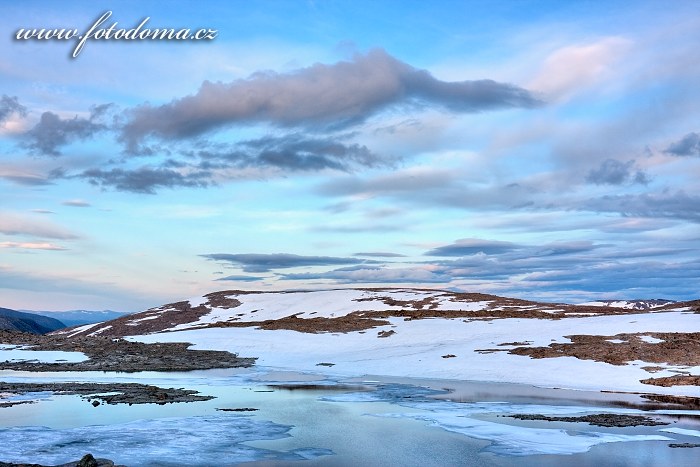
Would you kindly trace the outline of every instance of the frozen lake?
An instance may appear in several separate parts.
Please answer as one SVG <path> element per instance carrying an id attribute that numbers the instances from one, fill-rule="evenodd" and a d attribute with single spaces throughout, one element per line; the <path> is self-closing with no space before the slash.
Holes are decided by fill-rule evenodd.
<path id="1" fill-rule="evenodd" d="M 606 465 L 694 465 L 699 449 L 670 448 L 669 443 L 700 443 L 700 423 L 688 412 L 665 410 L 657 412 L 641 411 L 629 406 L 640 401 L 637 397 L 577 391 L 548 390 L 518 385 L 370 377 L 343 380 L 317 375 L 256 369 L 198 371 L 186 373 L 143 373 L 135 374 L 79 373 L 36 374 L 1 370 L 0 381 L 12 382 L 84 381 L 89 382 L 136 382 L 193 389 L 217 398 L 202 402 L 162 405 L 92 405 L 77 396 L 60 396 L 43 393 L 23 395 L 23 399 L 34 399 L 39 402 L 0 409 L 0 461 L 62 463 L 78 459 L 87 452 L 131 466 L 290 465 L 372 466 L 489 465 L 503 466 Z M 663 418 L 671 425 L 618 428 L 604 428 L 582 423 L 523 421 L 507 417 L 513 414 L 541 414 L 551 416 L 575 416 L 600 413 L 639 414 Z M 220 411 L 216 409 L 258 409 L 244 412 Z"/>

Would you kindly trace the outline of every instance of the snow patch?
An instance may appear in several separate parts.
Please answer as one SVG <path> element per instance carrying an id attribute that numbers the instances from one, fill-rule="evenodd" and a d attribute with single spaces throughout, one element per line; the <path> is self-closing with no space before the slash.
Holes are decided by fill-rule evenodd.
<path id="1" fill-rule="evenodd" d="M 40 363 L 54 363 L 63 362 L 74 363 L 86 361 L 88 358 L 83 352 L 53 351 L 27 350 L 13 348 L 11 349 L 0 349 L 0 361 L 19 362 L 29 362 L 34 361 Z"/>
<path id="2" fill-rule="evenodd" d="M 100 328 L 92 332 L 87 335 L 88 337 L 92 337 L 97 335 L 103 332 L 112 328 L 113 327 L 112 325 L 108 325 Z"/>
<path id="3" fill-rule="evenodd" d="M 254 322 L 279 319 L 295 315 L 300 318 L 335 318 L 345 316 L 352 312 L 414 309 L 413 305 L 391 304 L 384 303 L 386 298 L 400 302 L 415 302 L 427 299 L 434 299 L 421 309 L 429 309 L 439 311 L 457 310 L 464 311 L 477 311 L 486 308 L 492 301 L 455 301 L 452 296 L 440 291 L 415 291 L 399 289 L 375 290 L 339 289 L 315 291 L 282 293 L 265 292 L 237 295 L 233 293 L 228 296 L 238 299 L 242 303 L 234 308 L 222 308 L 212 307 L 211 311 L 194 322 L 178 325 L 168 330 L 176 331 L 200 327 L 219 322 L 233 321 L 240 322 Z M 207 303 L 207 298 L 189 300 L 193 307 Z"/>
<path id="4" fill-rule="evenodd" d="M 199 297 L 191 298 L 188 300 L 191 307 L 194 308 L 198 307 L 198 306 L 206 304 L 208 302 L 208 298 L 201 296 L 203 297 Z"/>
<path id="5" fill-rule="evenodd" d="M 148 316 L 143 318 L 132 320 L 125 325 L 132 326 L 136 326 L 141 322 L 147 321 L 160 318 L 160 314 L 162 314 L 162 312 L 157 315 Z"/>
<path id="6" fill-rule="evenodd" d="M 665 342 L 663 339 L 659 339 L 651 336 L 645 335 L 641 335 L 643 336 L 638 336 L 640 340 L 650 344 L 653 344 Z"/>
<path id="7" fill-rule="evenodd" d="M 97 326 L 102 323 L 95 323 L 93 324 L 89 324 L 77 327 L 72 329 L 68 331 L 60 331 L 56 333 L 58 334 L 67 334 L 68 339 L 69 338 L 88 330 L 93 328 Z"/>

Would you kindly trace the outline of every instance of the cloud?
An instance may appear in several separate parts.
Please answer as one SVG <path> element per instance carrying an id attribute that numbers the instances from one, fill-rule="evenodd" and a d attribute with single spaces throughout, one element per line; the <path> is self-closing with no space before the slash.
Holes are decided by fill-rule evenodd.
<path id="1" fill-rule="evenodd" d="M 608 245 L 595 244 L 589 241 L 571 241 L 567 242 L 557 242 L 546 244 L 540 247 L 537 247 L 533 255 L 536 256 L 551 256 L 566 255 L 578 253 L 588 252 Z"/>
<path id="2" fill-rule="evenodd" d="M 603 292 L 614 292 L 618 297 L 637 298 L 650 298 L 659 297 L 688 299 L 696 297 L 699 292 L 697 288 L 688 288 L 687 278 L 696 277 L 700 267 L 700 262 L 696 259 L 688 261 L 690 242 L 677 242 L 664 249 L 659 249 L 655 240 L 629 242 L 625 237 L 625 245 L 597 244 L 586 241 L 571 241 L 527 246 L 520 249 L 489 255 L 481 253 L 454 259 L 442 259 L 422 265 L 436 274 L 450 277 L 452 287 L 459 287 L 465 290 L 475 290 L 502 295 L 552 300 L 552 293 L 565 295 L 569 297 L 586 297 Z M 676 260 L 680 253 L 684 262 Z M 646 258 L 659 258 L 653 262 Z"/>
<path id="3" fill-rule="evenodd" d="M 480 253 L 489 255 L 494 254 L 498 254 L 522 248 L 522 246 L 508 242 L 486 240 L 470 238 L 458 240 L 452 244 L 439 247 L 424 253 L 425 256 L 438 256 L 442 257 L 449 256 L 465 256 L 478 254 Z"/>
<path id="4" fill-rule="evenodd" d="M 292 134 L 282 137 L 268 137 L 241 143 L 257 153 L 252 159 L 257 165 L 278 167 L 286 169 L 307 171 L 327 169 L 345 170 L 354 165 L 371 167 L 383 164 L 380 158 L 374 154 L 364 145 L 354 144 L 347 145 L 329 138 L 317 139 L 306 138 L 298 134 Z"/>
<path id="5" fill-rule="evenodd" d="M 70 308 L 80 306 L 89 309 L 104 309 L 108 307 L 115 309 L 136 311 L 145 309 L 158 303 L 162 303 L 167 297 L 159 296 L 148 296 L 138 291 L 107 282 L 80 279 L 60 276 L 60 271 L 49 271 L 43 270 L 38 274 L 0 266 L 0 290 L 3 298 L 15 299 L 18 303 L 32 303 L 34 307 L 43 307 L 43 309 L 55 309 L 57 304 L 64 303 L 68 297 L 73 304 Z"/>
<path id="6" fill-rule="evenodd" d="M 18 115 L 24 117 L 27 113 L 27 108 L 20 104 L 17 97 L 11 97 L 4 94 L 0 98 L 0 126 L 4 125 L 12 115 Z"/>
<path id="7" fill-rule="evenodd" d="M 216 281 L 227 281 L 248 282 L 253 282 L 263 280 L 265 279 L 263 277 L 243 275 L 231 275 L 216 279 Z"/>
<path id="8" fill-rule="evenodd" d="M 649 183 L 647 175 L 641 170 L 635 168 L 635 160 L 630 160 L 624 163 L 614 159 L 607 159 L 601 163 L 599 167 L 590 171 L 586 177 L 586 181 L 593 184 L 600 185 L 606 184 L 611 185 L 620 185 L 628 183 L 645 185 Z"/>
<path id="9" fill-rule="evenodd" d="M 517 282 L 522 275 L 540 271 L 567 270 L 574 265 L 596 264 L 602 260 L 594 251 L 606 247 L 610 247 L 614 245 L 595 244 L 589 241 L 573 241 L 555 242 L 539 245 L 521 245 L 504 242 L 476 239 L 466 239 L 429 251 L 424 255 L 445 257 L 445 259 L 434 260 L 423 264 L 436 274 L 450 277 L 454 280 L 463 279 L 483 281 L 494 280 Z M 606 261 L 616 256 L 615 252 L 608 250 L 602 261 Z M 448 257 L 458 257 L 453 259 Z"/>
<path id="10" fill-rule="evenodd" d="M 30 186 L 43 186 L 52 184 L 53 182 L 46 177 L 35 173 L 31 173 L 24 171 L 16 170 L 0 169 L 0 178 L 4 179 L 19 185 Z"/>
<path id="11" fill-rule="evenodd" d="M 321 171 L 327 169 L 349 172 L 358 167 L 370 167 L 391 166 L 391 160 L 374 154 L 366 146 L 342 141 L 350 135 L 339 135 L 332 137 L 309 137 L 295 133 L 280 136 L 271 136 L 229 144 L 206 142 L 197 142 L 198 149 L 180 148 L 172 151 L 168 150 L 169 157 L 150 165 L 137 168 L 116 167 L 111 169 L 91 168 L 76 174 L 54 173 L 51 178 L 83 178 L 93 184 L 122 191 L 153 194 L 162 188 L 189 187 L 208 187 L 230 179 L 275 176 L 295 171 Z M 113 164 L 124 164 L 126 160 L 112 160 Z"/>
<path id="12" fill-rule="evenodd" d="M 379 283 L 383 284 L 392 283 L 411 283 L 415 284 L 426 283 L 448 283 L 451 279 L 449 275 L 438 274 L 423 268 L 389 268 L 358 266 L 360 267 L 342 268 L 326 272 L 316 273 L 306 273 L 284 274 L 280 277 L 287 280 L 332 280 L 338 283 L 351 284 L 349 283 L 360 284 Z"/>
<path id="13" fill-rule="evenodd" d="M 262 138 L 240 142 L 228 147 L 216 147 L 187 152 L 184 154 L 190 157 L 197 157 L 201 160 L 199 167 L 205 169 L 216 169 L 253 167 L 272 167 L 295 171 L 315 171 L 330 169 L 347 171 L 356 166 L 373 167 L 387 165 L 388 161 L 371 152 L 366 146 L 352 143 L 348 145 L 342 141 L 348 136 L 343 135 L 321 138 L 313 138 L 296 133 L 281 136 L 267 136 Z"/>
<path id="14" fill-rule="evenodd" d="M 388 232 L 405 231 L 409 228 L 404 225 L 400 225 L 395 223 L 387 224 L 368 223 L 364 224 L 358 224 L 354 223 L 349 225 L 324 225 L 313 227 L 309 230 L 320 232 L 347 233 L 351 234 L 354 233 L 377 232 Z"/>
<path id="15" fill-rule="evenodd" d="M 684 191 L 680 190 L 674 193 L 667 192 L 657 193 L 648 193 L 636 195 L 631 194 L 623 195 L 610 195 L 593 199 L 583 203 L 580 209 L 598 212 L 615 212 L 625 216 L 647 217 L 677 219 L 700 223 L 700 197 L 686 194 Z"/>
<path id="16" fill-rule="evenodd" d="M 51 243 L 27 242 L 0 242 L 0 248 L 24 249 L 33 250 L 44 250 L 63 251 L 68 249 Z"/>
<path id="17" fill-rule="evenodd" d="M 211 254 L 199 255 L 211 260 L 227 262 L 237 266 L 242 267 L 243 271 L 257 273 L 264 272 L 268 272 L 274 269 L 292 268 L 296 267 L 309 266 L 347 265 L 365 263 L 369 261 L 355 258 L 329 257 L 327 256 L 304 256 L 292 254 L 279 253 L 277 254 Z"/>
<path id="18" fill-rule="evenodd" d="M 157 188 L 194 187 L 205 187 L 213 184 L 210 171 L 198 171 L 184 174 L 172 169 L 142 167 L 137 169 L 128 169 L 114 168 L 109 170 L 97 169 L 88 169 L 73 177 L 86 179 L 92 184 L 104 187 L 111 187 L 117 190 L 147 194 L 155 194 Z"/>
<path id="19" fill-rule="evenodd" d="M 57 157 L 61 155 L 58 147 L 77 141 L 87 139 L 98 133 L 108 129 L 107 125 L 101 122 L 102 118 L 111 106 L 110 104 L 92 107 L 89 118 L 80 118 L 76 116 L 71 119 L 64 119 L 55 113 L 49 111 L 42 113 L 39 122 L 31 129 L 24 134 L 24 146 L 37 154 Z"/>
<path id="20" fill-rule="evenodd" d="M 455 172 L 445 169 L 417 167 L 406 169 L 377 177 L 369 180 L 364 180 L 358 177 L 345 177 L 341 179 L 332 180 L 320 186 L 318 190 L 320 194 L 330 196 L 350 196 L 360 195 L 364 197 L 383 195 L 398 196 L 402 198 L 415 194 L 420 198 L 424 197 L 424 192 L 429 190 L 433 192 L 442 190 L 451 185 L 458 176 Z"/>
<path id="21" fill-rule="evenodd" d="M 571 45 L 557 49 L 546 58 L 541 69 L 529 86 L 550 96 L 560 98 L 569 96 L 602 80 L 607 75 L 614 73 L 615 69 L 612 67 L 632 45 L 629 40 L 618 37 L 606 37 L 596 42 L 585 44 Z"/>
<path id="22" fill-rule="evenodd" d="M 686 135 L 680 140 L 670 145 L 665 151 L 668 154 L 679 156 L 700 156 L 700 134 L 693 132 Z"/>
<path id="23" fill-rule="evenodd" d="M 41 238 L 45 238 L 66 240 L 77 239 L 78 236 L 62 228 L 42 219 L 37 219 L 8 212 L 0 211 L 0 233 L 7 235 L 27 235 Z"/>
<path id="24" fill-rule="evenodd" d="M 579 266 L 572 263 L 570 268 L 530 274 L 521 279 L 541 291 L 554 290 L 583 290 L 595 292 L 613 292 L 630 298 L 677 298 L 697 297 L 699 289 L 689 289 L 687 281 L 689 277 L 698 277 L 700 273 L 700 261 L 695 260 L 680 262 L 646 261 L 618 262 L 604 262 L 594 265 Z M 659 291 L 664 291 L 664 297 L 659 297 Z"/>
<path id="25" fill-rule="evenodd" d="M 247 79 L 226 83 L 205 81 L 197 93 L 160 106 L 145 104 L 129 110 L 121 138 L 133 152 L 147 135 L 167 139 L 181 139 L 201 135 L 209 131 L 231 124 L 245 124 L 265 122 L 281 127 L 338 128 L 361 122 L 389 107 L 401 105 L 430 105 L 456 112 L 473 112 L 512 107 L 533 107 L 540 103 L 527 91 L 519 87 L 490 80 L 447 82 L 436 79 L 427 71 L 417 69 L 396 59 L 378 48 L 365 55 L 357 55 L 351 60 L 330 65 L 318 64 L 289 73 L 262 72 L 254 74 Z"/>
<path id="26" fill-rule="evenodd" d="M 317 186 L 316 192 L 321 195 L 331 197 L 347 197 L 351 205 L 360 200 L 375 198 L 390 198 L 395 206 L 405 204 L 433 207 L 438 206 L 475 210 L 493 210 L 530 208 L 534 205 L 536 197 L 543 189 L 534 183 L 523 184 L 517 183 L 504 184 L 496 179 L 485 184 L 483 179 L 472 180 L 473 175 L 460 168 L 442 168 L 420 166 L 403 169 L 398 171 L 369 178 L 358 176 L 345 176 L 332 179 Z M 329 210 L 341 211 L 347 204 L 341 203 L 328 206 Z"/>
<path id="27" fill-rule="evenodd" d="M 89 207 L 92 205 L 88 202 L 83 200 L 77 199 L 73 199 L 75 200 L 67 200 L 61 203 L 62 205 L 74 207 Z"/>
<path id="28" fill-rule="evenodd" d="M 396 253 L 386 252 L 360 252 L 358 253 L 354 253 L 353 256 L 364 257 L 390 258 L 406 257 L 406 255 Z"/>

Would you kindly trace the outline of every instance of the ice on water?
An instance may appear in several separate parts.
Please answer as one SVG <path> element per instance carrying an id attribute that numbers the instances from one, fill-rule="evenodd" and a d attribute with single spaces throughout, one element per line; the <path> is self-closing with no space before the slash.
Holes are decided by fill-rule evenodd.
<path id="1" fill-rule="evenodd" d="M 553 454 L 564 455 L 584 452 L 601 443 L 640 441 L 668 441 L 674 439 L 660 435 L 627 435 L 596 431 L 583 423 L 576 431 L 560 429 L 548 429 L 508 424 L 505 418 L 503 424 L 482 419 L 478 416 L 491 415 L 532 414 L 557 415 L 580 415 L 590 413 L 620 413 L 637 414 L 642 412 L 632 409 L 574 406 L 566 406 L 531 404 L 514 404 L 506 402 L 455 402 L 432 399 L 428 396 L 444 393 L 444 391 L 399 384 L 387 384 L 370 393 L 359 392 L 325 396 L 323 400 L 331 402 L 390 402 L 405 408 L 411 408 L 419 411 L 373 414 L 371 416 L 422 420 L 447 431 L 459 433 L 472 438 L 492 442 L 485 450 L 501 455 L 522 456 L 544 454 Z"/>
<path id="2" fill-rule="evenodd" d="M 243 443 L 256 440 L 272 440 L 288 437 L 291 427 L 238 414 L 143 420 L 114 425 L 97 425 L 66 429 L 52 429 L 45 427 L 15 427 L 0 429 L 0 443 L 3 447 L 3 462 L 22 462 L 28 459 L 44 464 L 60 464 L 81 458 L 87 451 L 98 457 L 110 458 L 116 462 L 135 467 L 153 465 L 186 465 L 191 466 L 232 465 L 250 461 L 265 460 L 288 461 L 311 459 L 321 456 L 332 455 L 333 451 L 311 447 L 288 451 L 277 451 L 252 447 Z"/>

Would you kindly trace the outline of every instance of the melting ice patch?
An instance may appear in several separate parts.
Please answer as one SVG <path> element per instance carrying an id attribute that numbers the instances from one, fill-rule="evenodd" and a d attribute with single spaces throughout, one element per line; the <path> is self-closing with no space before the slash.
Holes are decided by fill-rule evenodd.
<path id="1" fill-rule="evenodd" d="M 405 418 L 427 421 L 433 426 L 493 443 L 484 450 L 502 455 L 521 456 L 544 454 L 554 454 L 565 455 L 586 452 L 596 445 L 604 443 L 636 441 L 668 441 L 673 439 L 660 435 L 626 435 L 604 432 L 589 431 L 585 429 L 588 425 L 582 425 L 580 430 L 548 429 L 509 425 L 479 419 L 480 415 L 542 414 L 551 415 L 580 415 L 590 413 L 618 413 L 637 414 L 641 412 L 633 409 L 575 406 L 564 406 L 529 404 L 514 404 L 506 402 L 455 402 L 431 399 L 430 396 L 447 392 L 399 384 L 380 385 L 376 391 L 367 393 L 350 393 L 326 396 L 322 400 L 334 402 L 388 402 L 407 408 L 421 410 L 415 413 L 397 413 L 369 414 L 376 417 Z"/>
<path id="2" fill-rule="evenodd" d="M 39 392 L 30 392 L 21 394 L 9 393 L 0 393 L 0 402 L 12 402 L 35 401 L 43 401 L 50 400 L 54 393 L 47 391 L 41 391 Z"/>
<path id="3" fill-rule="evenodd" d="M 572 454 L 586 452 L 593 446 L 604 443 L 632 441 L 668 441 L 673 439 L 664 436 L 656 435 L 626 435 L 588 431 L 571 432 L 561 429 L 551 429 L 533 428 L 496 423 L 444 412 L 424 413 L 378 414 L 374 416 L 398 418 L 409 418 L 428 421 L 433 425 L 448 431 L 460 433 L 473 438 L 489 441 L 493 444 L 484 449 L 497 454 L 515 456 L 521 456 L 543 454 Z"/>
<path id="4" fill-rule="evenodd" d="M 24 350 L 24 349 L 11 346 L 2 346 L 0 349 L 0 361 L 19 362 L 37 361 L 43 363 L 55 363 L 62 362 L 75 363 L 85 361 L 89 358 L 84 353 L 80 352 L 54 351 Z"/>
<path id="5" fill-rule="evenodd" d="M 252 447 L 242 443 L 255 440 L 271 440 L 289 437 L 290 426 L 282 425 L 267 421 L 255 420 L 248 416 L 235 414 L 144 420 L 115 425 L 102 425 L 63 429 L 52 429 L 45 427 L 13 427 L 0 430 L 0 443 L 3 447 L 3 462 L 36 462 L 44 464 L 61 464 L 80 458 L 88 451 L 97 457 L 109 458 L 120 464 L 125 464 L 133 467 L 159 465 L 164 466 L 189 466 L 236 465 L 240 463 L 263 460 L 286 461 L 306 460 L 333 454 L 330 450 L 309 447 L 290 451 L 277 451 Z"/>
<path id="6" fill-rule="evenodd" d="M 432 402 L 437 402 L 428 396 L 447 394 L 448 390 L 438 390 L 425 387 L 391 383 L 393 384 L 382 384 L 376 387 L 375 391 L 367 392 L 351 392 L 325 396 L 320 398 L 320 400 L 335 402 L 380 402 L 401 403 L 413 401 Z"/>

